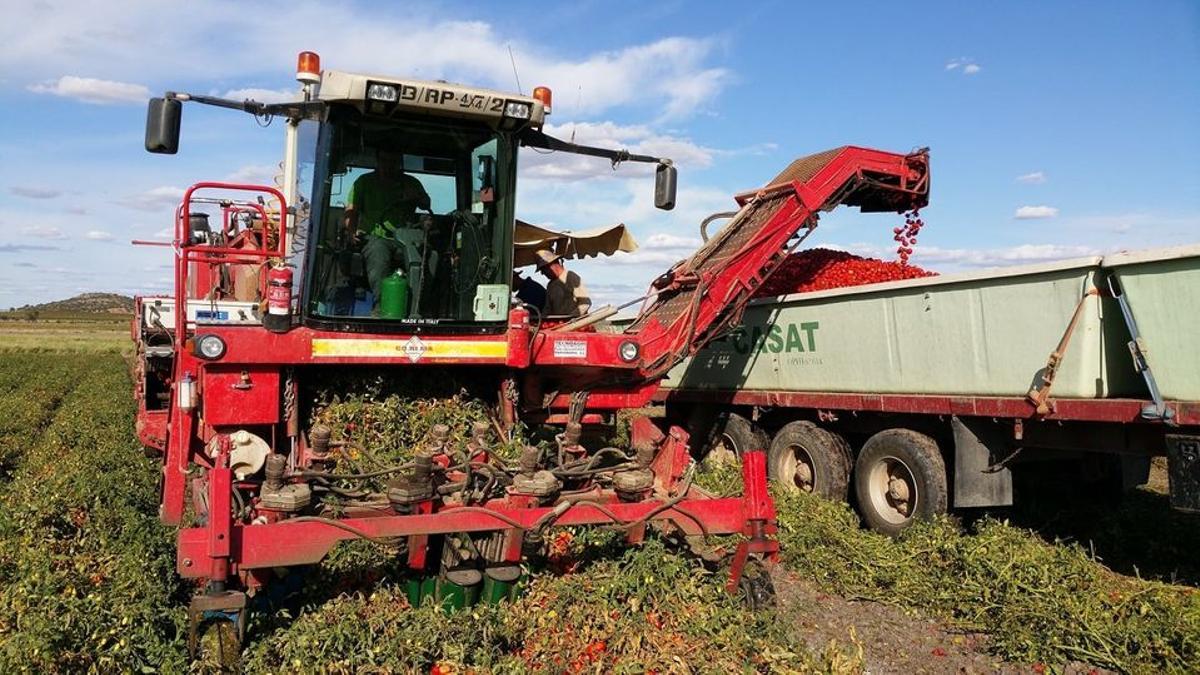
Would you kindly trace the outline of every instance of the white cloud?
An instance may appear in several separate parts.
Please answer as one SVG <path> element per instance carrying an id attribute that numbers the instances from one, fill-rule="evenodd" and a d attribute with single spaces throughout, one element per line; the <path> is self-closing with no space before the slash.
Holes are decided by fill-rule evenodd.
<path id="1" fill-rule="evenodd" d="M 112 234 L 108 232 L 100 230 L 90 230 L 85 233 L 84 237 L 89 240 L 96 241 L 110 241 L 114 238 Z"/>
<path id="2" fill-rule="evenodd" d="M 256 165 L 243 166 L 226 176 L 226 180 L 230 182 L 255 184 L 260 185 L 275 185 L 275 175 L 281 173 L 282 169 L 269 165 Z"/>
<path id="3" fill-rule="evenodd" d="M 150 212 L 161 211 L 177 206 L 183 198 L 184 189 L 170 186 L 160 186 L 136 195 L 131 195 L 120 199 L 117 203 L 128 208 Z"/>
<path id="4" fill-rule="evenodd" d="M 55 251 L 60 250 L 58 246 L 53 246 L 33 244 L 16 244 L 0 243 L 0 253 L 21 253 L 32 252 Z"/>
<path id="5" fill-rule="evenodd" d="M 1022 206 L 1017 209 L 1014 215 L 1014 219 L 1042 219 L 1056 217 L 1059 213 L 1059 209 L 1055 207 L 1042 205 L 1035 206 Z"/>
<path id="6" fill-rule="evenodd" d="M 1015 181 L 1027 184 L 1040 184 L 1045 183 L 1047 179 L 1045 173 L 1041 171 L 1037 171 L 1025 174 L 1024 174 L 1017 177 Z"/>
<path id="7" fill-rule="evenodd" d="M 964 75 L 968 76 L 976 74 L 980 72 L 982 68 L 972 59 L 961 57 L 949 61 L 945 66 L 945 71 L 951 71 L 958 70 Z"/>
<path id="8" fill-rule="evenodd" d="M 300 100 L 300 95 L 297 90 L 256 88 L 243 88 L 226 91 L 223 95 L 224 98 L 239 100 L 252 99 L 261 103 L 275 103 L 288 102 Z"/>
<path id="9" fill-rule="evenodd" d="M 20 231 L 22 235 L 46 239 L 53 239 L 58 240 L 67 238 L 66 234 L 58 227 L 49 225 L 35 225 L 22 228 Z"/>
<path id="10" fill-rule="evenodd" d="M 61 190 L 50 188 L 30 186 L 13 186 L 9 188 L 9 192 L 15 195 L 32 199 L 53 199 L 63 194 Z"/>
<path id="11" fill-rule="evenodd" d="M 100 67 L 102 76 L 156 82 L 169 89 L 186 82 L 276 82 L 286 87 L 292 80 L 293 57 L 301 45 L 324 55 L 324 68 L 466 82 L 505 89 L 515 88 L 509 50 L 511 46 L 526 92 L 534 85 L 547 85 L 558 93 L 557 113 L 583 117 L 621 106 L 635 106 L 649 118 L 673 119 L 707 111 L 714 97 L 732 81 L 732 72 L 710 63 L 719 43 L 712 38 L 670 37 L 610 50 L 567 56 L 550 49 L 540 40 L 516 40 L 483 21 L 439 20 L 433 14 L 365 12 L 355 6 L 303 0 L 277 7 L 225 0 L 164 5 L 150 0 L 128 0 L 117 13 L 103 3 L 82 3 L 64 7 L 45 2 L 24 4 L 9 10 L 0 26 L 0 72 L 38 79 Z M 125 87 L 97 99 L 118 100 L 145 99 L 144 90 Z M 229 31 L 230 25 L 287 25 L 288 31 Z M 188 26 L 186 31 L 162 31 L 162 25 Z"/>
<path id="12" fill-rule="evenodd" d="M 48 80 L 35 84 L 31 84 L 27 88 L 34 93 L 49 94 L 95 104 L 145 102 L 150 96 L 148 88 L 144 85 L 67 75 L 54 80 Z"/>
<path id="13" fill-rule="evenodd" d="M 913 263 L 934 271 L 951 271 L 955 269 L 1006 266 L 1047 262 L 1107 254 L 1114 251 L 1117 247 L 1100 247 L 1081 245 L 1040 244 L 1024 244 L 1016 246 L 997 248 L 946 248 L 935 246 L 917 246 L 912 257 Z M 895 250 L 861 242 L 847 245 L 825 244 L 825 247 L 848 251 L 861 256 L 890 260 L 896 257 Z"/>
<path id="14" fill-rule="evenodd" d="M 688 139 L 659 133 L 644 125 L 622 125 L 609 121 L 593 123 L 584 122 L 545 126 L 547 133 L 563 140 L 598 147 L 627 150 L 633 153 L 669 158 L 682 168 L 702 168 L 710 166 L 717 151 L 697 144 Z M 635 175 L 647 175 L 653 173 L 655 165 L 635 162 L 623 163 L 615 172 L 607 159 L 560 152 L 550 152 L 527 149 L 522 152 L 521 161 L 522 178 L 569 180 L 602 177 L 626 178 Z"/>

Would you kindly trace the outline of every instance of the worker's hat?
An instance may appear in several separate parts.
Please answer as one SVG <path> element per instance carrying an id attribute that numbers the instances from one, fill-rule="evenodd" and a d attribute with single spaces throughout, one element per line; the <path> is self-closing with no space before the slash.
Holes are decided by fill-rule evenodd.
<path id="1" fill-rule="evenodd" d="M 562 259 L 562 256 L 549 250 L 544 249 L 540 249 L 535 252 L 535 256 L 537 259 L 536 267 L 540 269 L 549 265 Z"/>

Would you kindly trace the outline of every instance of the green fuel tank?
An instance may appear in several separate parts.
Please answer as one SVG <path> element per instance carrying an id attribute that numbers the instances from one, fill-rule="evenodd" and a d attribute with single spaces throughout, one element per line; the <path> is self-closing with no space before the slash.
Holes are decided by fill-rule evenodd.
<path id="1" fill-rule="evenodd" d="M 410 288 L 408 279 L 398 271 L 382 279 L 380 286 L 380 314 L 381 318 L 402 319 L 407 318 L 410 298 Z"/>

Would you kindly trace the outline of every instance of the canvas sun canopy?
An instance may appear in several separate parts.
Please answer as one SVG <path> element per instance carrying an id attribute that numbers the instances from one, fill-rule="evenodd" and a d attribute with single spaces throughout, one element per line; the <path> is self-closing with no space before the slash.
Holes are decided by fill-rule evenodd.
<path id="1" fill-rule="evenodd" d="M 609 256 L 617 252 L 632 252 L 638 249 L 638 244 L 624 224 L 570 232 L 555 231 L 527 223 L 517 219 L 514 240 L 514 268 L 535 264 L 535 252 L 540 249 L 551 250 L 568 259 L 595 257 L 601 255 Z"/>

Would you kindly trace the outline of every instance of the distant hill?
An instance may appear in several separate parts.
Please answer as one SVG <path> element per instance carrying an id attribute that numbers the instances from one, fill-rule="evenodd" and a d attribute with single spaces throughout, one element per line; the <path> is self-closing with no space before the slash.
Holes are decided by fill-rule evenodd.
<path id="1" fill-rule="evenodd" d="M 132 314 L 134 307 L 134 301 L 132 297 L 111 293 L 84 293 L 68 299 L 56 301 L 35 305 L 28 305 L 16 308 L 12 311 L 21 313 L 37 312 L 41 314 Z"/>

